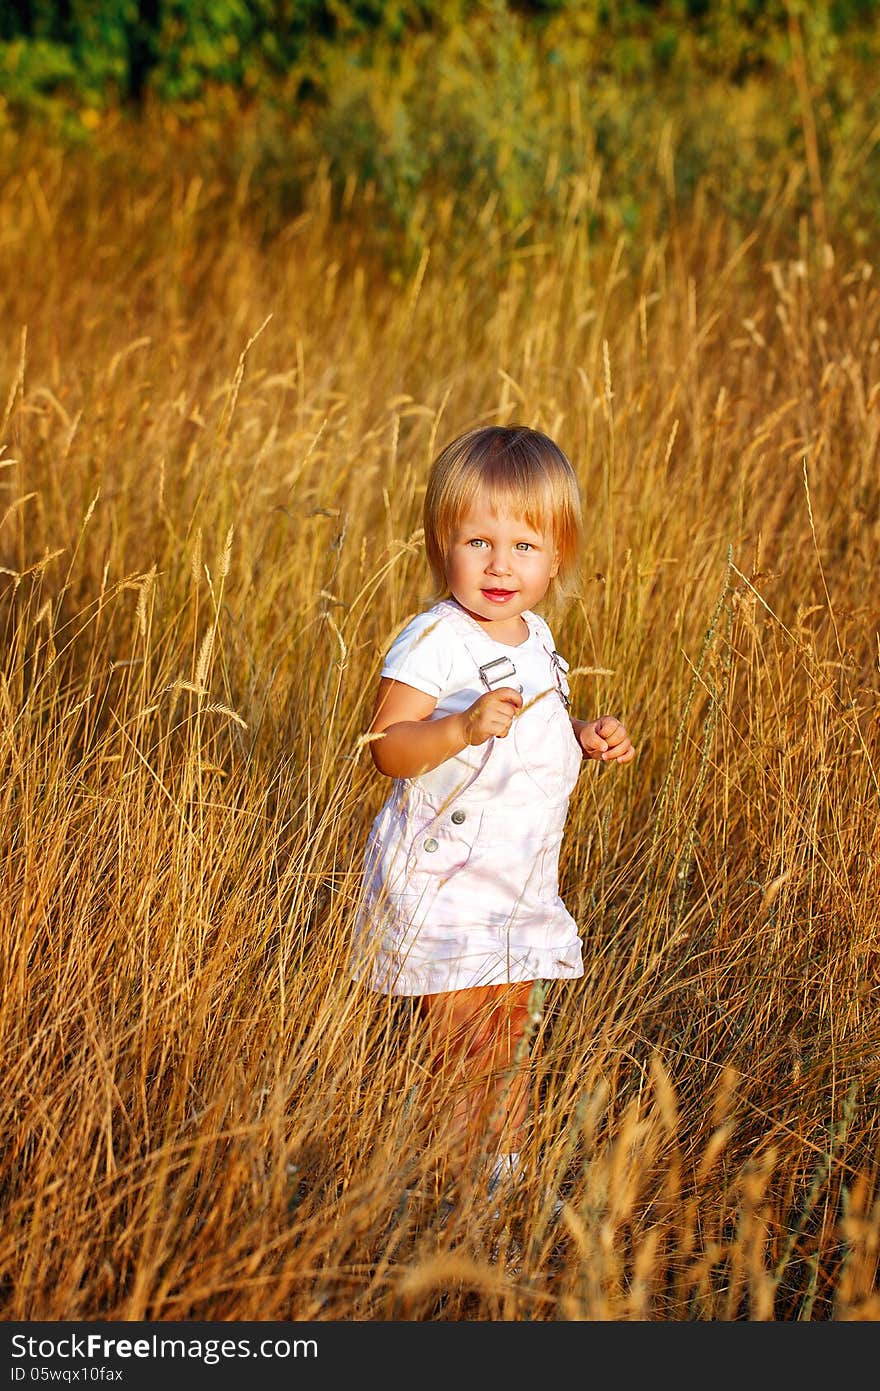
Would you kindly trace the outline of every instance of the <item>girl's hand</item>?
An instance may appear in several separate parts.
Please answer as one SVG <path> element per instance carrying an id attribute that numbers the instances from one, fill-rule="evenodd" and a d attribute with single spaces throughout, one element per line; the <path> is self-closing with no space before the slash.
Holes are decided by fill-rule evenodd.
<path id="1" fill-rule="evenodd" d="M 586 757 L 607 762 L 628 763 L 635 757 L 635 749 L 622 722 L 613 716 L 604 715 L 595 721 L 584 723 L 578 733 L 579 742 Z"/>
<path id="2" fill-rule="evenodd" d="M 522 694 L 514 688 L 501 687 L 481 696 L 462 714 L 463 736 L 467 745 L 480 745 L 492 737 L 506 738 L 514 716 L 523 704 Z"/>

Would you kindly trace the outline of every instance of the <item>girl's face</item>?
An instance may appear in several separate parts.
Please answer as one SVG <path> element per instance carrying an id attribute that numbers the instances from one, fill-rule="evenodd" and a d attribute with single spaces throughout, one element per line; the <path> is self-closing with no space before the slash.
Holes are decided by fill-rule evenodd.
<path id="1" fill-rule="evenodd" d="M 485 495 L 480 495 L 452 534 L 447 556 L 446 577 L 450 591 L 459 603 L 498 637 L 516 636 L 523 626 L 515 621 L 524 610 L 533 608 L 544 596 L 551 580 L 558 572 L 559 560 L 551 537 L 536 530 L 522 519 L 506 512 L 495 513 Z"/>

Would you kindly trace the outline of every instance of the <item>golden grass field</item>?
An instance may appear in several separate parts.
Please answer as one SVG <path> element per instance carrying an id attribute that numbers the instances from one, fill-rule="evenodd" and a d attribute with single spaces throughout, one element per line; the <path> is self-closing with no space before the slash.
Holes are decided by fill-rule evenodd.
<path id="1" fill-rule="evenodd" d="M 4 136 L 0 208 L 0 574 L 2 745 L 2 1294 L 5 1319 L 871 1320 L 880 1317 L 880 988 L 878 782 L 880 299 L 873 267 L 796 209 L 805 170 L 782 179 L 751 227 L 736 223 L 699 190 L 686 208 L 670 198 L 651 235 L 595 242 L 583 214 L 600 195 L 589 170 L 558 184 L 559 227 L 552 237 L 502 231 L 488 204 L 448 203 L 447 218 L 474 217 L 466 252 L 435 244 L 403 273 L 370 249 L 371 192 L 351 183 L 335 212 L 326 168 L 313 171 L 303 211 L 267 234 L 257 188 L 215 177 L 194 143 L 117 129 L 96 157 Z M 419 533 L 426 466 L 440 444 L 474 423 L 521 421 L 548 431 L 566 449 L 582 480 L 588 531 L 578 594 L 550 620 L 572 668 L 575 713 L 619 712 L 639 749 L 629 768 L 583 767 L 561 863 L 564 899 L 584 930 L 586 977 L 550 988 L 535 1040 L 535 1108 L 526 1182 L 502 1218 L 467 1184 L 442 1222 L 435 1150 L 417 1123 L 423 1048 L 404 1011 L 349 984 L 345 961 L 365 834 L 388 789 L 364 743 L 383 648 L 431 591 Z M 558 1221 L 547 1210 L 548 1184 L 567 1199 Z"/>

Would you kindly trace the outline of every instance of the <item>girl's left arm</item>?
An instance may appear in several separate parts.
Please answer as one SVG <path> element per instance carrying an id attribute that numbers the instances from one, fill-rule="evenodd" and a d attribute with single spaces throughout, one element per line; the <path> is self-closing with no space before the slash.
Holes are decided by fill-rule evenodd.
<path id="1" fill-rule="evenodd" d="M 614 715 L 604 715 L 593 721 L 583 721 L 572 716 L 570 720 L 574 734 L 581 748 L 584 757 L 605 762 L 630 763 L 635 756 L 635 748 L 623 723 Z"/>

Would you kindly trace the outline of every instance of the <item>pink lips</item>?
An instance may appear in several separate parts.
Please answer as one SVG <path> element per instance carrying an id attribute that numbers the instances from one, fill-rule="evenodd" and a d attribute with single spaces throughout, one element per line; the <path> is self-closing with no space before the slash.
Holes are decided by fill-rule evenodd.
<path id="1" fill-rule="evenodd" d="M 503 602 L 509 599 L 516 591 L 498 590 L 493 590 L 485 589 L 481 592 L 489 599 L 495 602 Z"/>

